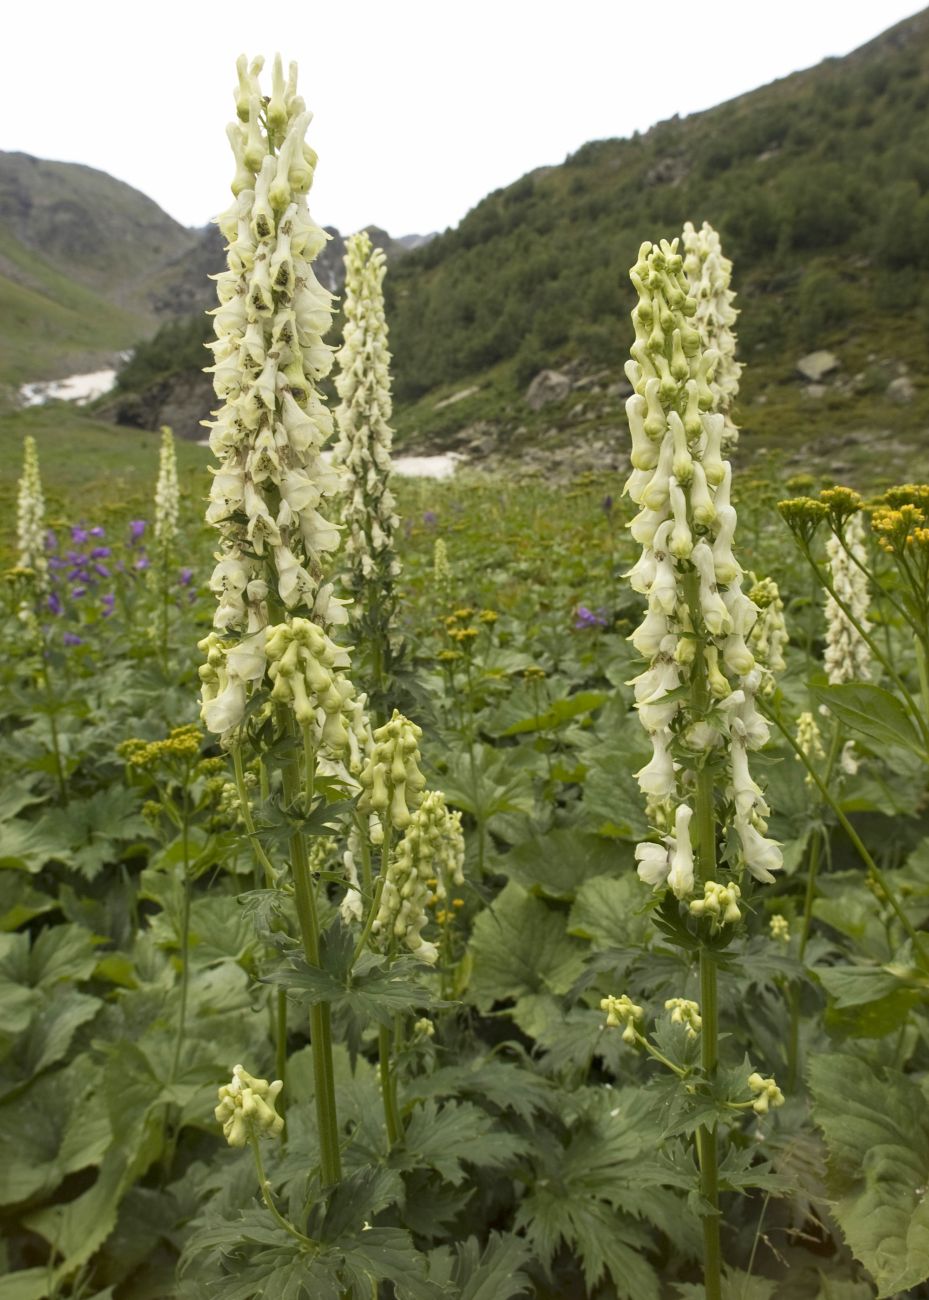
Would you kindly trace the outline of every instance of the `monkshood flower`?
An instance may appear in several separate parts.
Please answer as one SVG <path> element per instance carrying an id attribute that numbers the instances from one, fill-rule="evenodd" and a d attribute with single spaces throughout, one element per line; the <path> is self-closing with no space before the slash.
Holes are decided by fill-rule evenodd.
<path id="1" fill-rule="evenodd" d="M 425 962 L 434 963 L 438 955 L 438 947 L 423 938 L 421 932 L 428 919 L 426 909 L 436 885 L 436 896 L 444 897 L 450 884 L 463 884 L 464 843 L 460 815 L 449 811 L 441 792 L 431 792 L 424 795 L 421 803 L 412 815 L 404 834 L 390 860 L 382 889 L 379 908 L 371 932 L 388 940 L 392 936 Z"/>
<path id="2" fill-rule="evenodd" d="M 723 415 L 722 447 L 727 452 L 738 442 L 738 430 L 731 417 L 730 409 L 738 392 L 742 365 L 735 360 L 736 339 L 732 329 L 739 312 L 732 306 L 735 295 L 730 288 L 732 264 L 722 253 L 719 235 L 706 221 L 698 232 L 688 221 L 683 228 L 684 271 L 689 283 L 689 292 L 698 305 L 692 321 L 699 331 L 704 350 L 713 349 L 719 354 L 713 374 L 709 381 L 715 400 L 714 409 Z"/>
<path id="3" fill-rule="evenodd" d="M 220 531 L 220 547 L 210 583 L 218 602 L 213 625 L 225 649 L 225 703 L 208 711 L 228 729 L 242 719 L 248 682 L 263 677 L 263 645 L 254 638 L 270 621 L 269 604 L 312 620 L 324 629 L 347 621 L 347 613 L 323 578 L 323 557 L 338 547 L 339 531 L 318 509 L 339 487 L 339 474 L 322 460 L 322 448 L 332 431 L 332 419 L 316 386 L 332 367 L 332 349 L 322 341 L 331 323 L 331 294 L 318 282 L 311 265 L 329 237 L 309 216 L 305 196 L 312 182 L 317 155 L 304 142 L 311 115 L 296 92 L 296 65 L 285 83 L 279 58 L 274 62 L 274 94 L 266 101 L 258 80 L 264 61 L 248 64 L 243 55 L 238 64 L 237 121 L 227 128 L 236 163 L 232 206 L 216 219 L 227 243 L 228 268 L 217 277 L 213 379 L 220 405 L 210 423 L 210 447 L 220 463 L 214 469 L 207 520 Z M 250 643 L 247 652 L 237 656 L 232 648 L 238 639 Z"/>
<path id="4" fill-rule="evenodd" d="M 422 802 L 425 780 L 420 767 L 419 741 L 422 736 L 422 729 L 394 709 L 391 719 L 373 733 L 373 745 L 360 777 L 362 793 L 357 806 L 361 813 L 373 813 L 399 831 L 405 831 L 412 821 L 412 815 Z"/>
<path id="5" fill-rule="evenodd" d="M 17 539 L 19 568 L 30 571 L 36 593 L 40 594 L 48 589 L 48 569 L 46 553 L 46 536 L 44 523 L 45 505 L 40 475 L 37 447 L 33 437 L 27 435 L 23 441 L 23 466 L 18 485 L 17 506 Z"/>
<path id="6" fill-rule="evenodd" d="M 657 826 L 672 832 L 637 848 L 640 876 L 658 889 L 669 888 L 678 899 L 688 899 L 695 889 L 694 853 L 691 839 L 698 775 L 703 768 L 713 772 L 714 821 L 724 832 L 725 862 L 737 880 L 745 869 L 759 881 L 770 882 L 781 863 L 780 849 L 765 836 L 768 811 L 763 794 L 749 772 L 748 753 L 766 744 L 770 730 L 754 704 L 763 677 L 748 643 L 759 609 L 742 591 L 743 572 L 733 551 L 737 514 L 731 502 L 731 467 L 721 454 L 725 421 L 711 384 L 720 353 L 704 347 L 677 242 L 643 245 L 631 277 L 640 299 L 632 315 L 636 336 L 625 371 L 635 391 L 626 406 L 632 438 L 632 471 L 625 489 L 640 508 L 629 528 L 643 553 L 628 575 L 631 585 L 649 600 L 645 619 L 629 639 L 650 663 L 632 682 L 639 717 L 652 743 L 652 759 L 636 774 Z M 733 881 L 726 896 L 697 900 L 691 910 L 734 921 L 738 915 L 738 885 Z"/>
<path id="7" fill-rule="evenodd" d="M 159 468 L 154 501 L 154 535 L 160 547 L 165 550 L 169 547 L 177 533 L 179 508 L 179 490 L 173 432 L 165 425 L 161 430 L 161 442 L 159 460 Z M 140 538 L 145 525 L 136 535 L 135 530 L 141 521 L 131 521 L 130 531 L 134 541 Z"/>
<path id="8" fill-rule="evenodd" d="M 610 995 L 600 1000 L 600 1009 L 606 1013 L 606 1028 L 623 1028 L 622 1039 L 629 1044 L 635 1044 L 637 1035 L 636 1025 L 644 1019 L 644 1011 L 642 1007 L 632 1002 L 628 995 L 623 994 L 619 997 Z"/>
<path id="9" fill-rule="evenodd" d="M 271 1082 L 253 1077 L 240 1065 L 235 1065 L 231 1082 L 218 1090 L 219 1102 L 214 1111 L 215 1117 L 222 1126 L 227 1143 L 234 1148 L 244 1147 L 251 1136 L 279 1136 L 283 1129 L 284 1121 L 275 1111 L 275 1102 L 284 1085 L 281 1080 Z"/>
<path id="10" fill-rule="evenodd" d="M 759 613 L 748 640 L 749 647 L 762 674 L 760 689 L 761 695 L 769 695 L 775 690 L 776 678 L 786 670 L 784 653 L 789 637 L 784 616 L 784 607 L 777 584 L 770 576 L 754 582 L 748 593 L 750 600 L 757 606 Z"/>
<path id="11" fill-rule="evenodd" d="M 833 585 L 839 597 L 848 607 L 852 615 L 866 632 L 871 630 L 867 615 L 870 604 L 867 575 L 864 568 L 867 558 L 864 543 L 864 527 L 862 514 L 856 512 L 844 521 L 843 538 L 833 534 L 827 539 L 826 548 Z M 824 662 L 830 685 L 857 680 L 867 680 L 870 674 L 871 653 L 867 644 L 854 624 L 830 593 L 826 601 L 826 642 Z"/>
<path id="12" fill-rule="evenodd" d="M 358 612 L 370 614 L 373 600 L 383 611 L 378 621 L 381 636 L 386 634 L 393 612 L 393 583 L 401 569 L 394 550 L 394 537 L 398 522 L 393 494 L 390 487 L 392 431 L 389 423 L 392 409 L 388 330 L 384 314 L 383 281 L 387 265 L 382 249 L 373 249 L 367 233 L 360 232 L 347 239 L 345 263 L 344 342 L 336 357 L 338 372 L 335 384 L 341 401 L 335 413 L 339 436 L 333 450 L 333 460 L 345 470 L 341 517 L 345 527 L 346 584 L 361 604 Z"/>
<path id="13" fill-rule="evenodd" d="M 799 714 L 797 720 L 796 738 L 797 744 L 801 752 L 814 765 L 825 762 L 825 752 L 823 747 L 821 733 L 815 717 L 810 711 L 804 711 Z M 811 773 L 805 766 L 805 783 L 812 787 L 816 785 Z M 795 761 L 802 762 L 800 754 L 795 754 Z"/>

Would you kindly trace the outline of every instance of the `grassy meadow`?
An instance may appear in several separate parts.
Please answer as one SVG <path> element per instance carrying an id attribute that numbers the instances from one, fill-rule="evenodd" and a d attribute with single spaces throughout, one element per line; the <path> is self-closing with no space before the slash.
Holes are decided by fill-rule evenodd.
<path id="1" fill-rule="evenodd" d="M 877 1206 L 903 1242 L 922 1213 L 909 1181 L 929 1175 L 929 1131 L 922 1113 L 926 974 L 883 886 L 918 930 L 929 911 L 925 761 L 895 713 L 882 725 L 845 706 L 820 725 L 856 745 L 858 773 L 830 781 L 831 803 L 808 781 L 787 740 L 776 732 L 760 767 L 786 864 L 775 885 L 746 891 L 744 923 L 720 960 L 727 1096 L 703 1092 L 690 1038 L 660 1010 L 669 996 L 695 996 L 694 950 L 680 924 L 635 876 L 634 845 L 649 829 L 634 774 L 649 754 L 628 683 L 642 665 L 628 640 L 643 603 L 622 578 L 635 559 L 621 477 L 586 474 L 568 482 L 463 473 L 453 481 L 399 480 L 397 701 L 423 727 L 422 769 L 463 818 L 467 853 L 453 908 L 432 902 L 425 933 L 442 945 L 439 967 L 412 969 L 404 957 L 392 984 L 341 975 L 334 823 L 309 832 L 323 891 L 338 1045 L 334 1058 L 350 1199 L 326 1229 L 312 1169 L 318 1156 L 299 971 L 288 988 L 287 1145 L 266 1155 L 279 1202 L 296 1214 L 308 1191 L 310 1237 L 335 1232 L 356 1254 L 346 1293 L 402 1295 L 654 1297 L 702 1295 L 689 1133 L 714 1109 L 732 1141 L 721 1178 L 727 1297 L 923 1295 L 919 1252 L 886 1245 Z M 5 1246 L 2 1298 L 209 1296 L 222 1277 L 230 1295 L 298 1295 L 296 1266 L 274 1228 L 262 1256 L 249 1153 L 224 1147 L 211 1114 L 217 1087 L 237 1059 L 270 1075 L 281 1058 L 277 962 L 289 952 L 290 921 L 269 902 L 237 810 L 227 760 L 198 722 L 197 641 L 209 631 L 214 601 L 206 587 L 216 537 L 202 522 L 208 449 L 180 443 L 181 529 L 155 584 L 149 546 L 158 442 L 56 406 L 3 417 L 4 463 L 15 466 L 24 432 L 36 437 L 55 548 L 59 613 L 43 615 L 44 659 L 29 650 L 9 575 L 2 695 L 0 1132 L 9 1152 L 0 1180 Z M 790 639 L 777 707 L 788 733 L 823 697 L 823 596 L 774 503 L 828 485 L 766 466 L 735 489 L 744 567 L 778 577 Z M 891 602 L 901 588 L 886 554 L 869 544 L 879 574 L 870 617 L 898 672 L 917 691 L 914 652 Z M 405 1037 L 394 1068 L 404 1138 L 388 1141 L 377 1069 L 380 998 Z M 657 1048 L 630 1047 L 605 1026 L 600 1001 L 627 989 L 657 1015 Z M 767 1116 L 732 1108 L 742 1059 L 778 1078 L 787 1101 Z M 272 859 L 285 853 L 288 828 L 274 800 L 259 805 L 257 835 Z M 877 1123 L 888 1156 L 879 1180 L 866 1163 Z M 445 544 L 449 576 L 435 578 L 436 542 Z M 105 547 L 107 576 L 92 573 L 92 546 Z M 654 1052 L 693 1084 L 682 1090 Z"/>

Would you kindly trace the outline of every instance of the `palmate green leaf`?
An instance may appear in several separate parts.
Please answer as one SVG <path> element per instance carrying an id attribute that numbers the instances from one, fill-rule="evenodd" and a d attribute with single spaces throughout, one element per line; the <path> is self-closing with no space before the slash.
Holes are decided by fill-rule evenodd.
<path id="1" fill-rule="evenodd" d="M 722 1300 L 772 1300 L 778 1289 L 778 1283 L 770 1279 L 749 1274 L 741 1270 L 724 1265 L 721 1290 Z M 679 1284 L 675 1284 L 674 1293 L 682 1300 L 705 1300 L 705 1290 L 702 1284 Z M 852 1296 L 842 1292 L 842 1300 L 852 1300 Z M 838 1300 L 838 1291 L 834 1299 Z"/>
<path id="2" fill-rule="evenodd" d="M 491 1233 L 483 1252 L 477 1239 L 473 1237 L 454 1245 L 454 1256 L 448 1247 L 430 1252 L 429 1279 L 453 1285 L 456 1300 L 515 1300 L 529 1291 L 531 1285 L 530 1278 L 520 1270 L 531 1261 L 531 1253 L 525 1240 L 516 1236 Z"/>
<path id="3" fill-rule="evenodd" d="M 470 948 L 472 971 L 469 993 L 482 1011 L 490 1010 L 494 1004 L 536 993 L 565 995 L 584 969 L 584 944 L 566 934 L 563 916 L 529 894 L 519 885 L 510 881 L 489 909 L 479 915 L 474 927 Z"/>
<path id="4" fill-rule="evenodd" d="M 113 784 L 81 800 L 71 800 L 66 808 L 48 810 L 42 820 L 43 830 L 69 848 L 67 862 L 87 880 L 95 879 L 107 863 L 119 860 L 123 844 L 151 839 L 151 828 L 139 813 L 139 797 L 136 791 L 125 786 Z"/>
<path id="5" fill-rule="evenodd" d="M 53 1281 L 48 1268 L 31 1268 L 14 1272 L 0 1278 L 0 1300 L 46 1300 Z"/>
<path id="6" fill-rule="evenodd" d="M 873 966 L 815 966 L 810 968 L 834 1000 L 835 1007 L 839 1009 L 854 1007 L 873 1002 L 909 988 L 915 999 L 918 995 L 915 987 L 910 985 L 885 967 Z"/>
<path id="7" fill-rule="evenodd" d="M 580 815 L 582 827 L 604 836 L 638 842 L 648 834 L 648 822 L 645 814 L 643 797 L 633 774 L 645 760 L 641 749 L 630 746 L 630 751 L 619 750 L 615 741 L 609 742 L 599 741 L 596 746 L 584 750 L 582 756 L 589 769 L 584 779 Z M 634 731 L 635 746 L 640 746 L 642 737 Z"/>
<path id="8" fill-rule="evenodd" d="M 555 829 L 516 845 L 507 853 L 498 855 L 494 860 L 495 867 L 531 893 L 559 900 L 571 900 L 587 880 L 594 876 L 623 873 L 633 864 L 632 850 L 607 839 L 569 827 Z"/>
<path id="9" fill-rule="evenodd" d="M 36 889 L 26 875 L 12 872 L 0 872 L 0 932 L 13 932 L 36 917 L 56 909 L 58 905 L 56 900 Z"/>
<path id="10" fill-rule="evenodd" d="M 814 686 L 810 690 L 815 701 L 826 706 L 839 722 L 852 731 L 862 735 L 880 746 L 900 746 L 929 762 L 925 748 L 903 705 L 893 694 L 873 684 L 851 682 L 838 685 Z"/>
<path id="11" fill-rule="evenodd" d="M 649 900 L 649 892 L 636 875 L 632 846 L 621 855 L 622 867 L 613 874 L 597 875 L 580 885 L 568 922 L 568 933 L 591 941 L 596 949 L 644 946 L 651 924 L 645 910 Z"/>
<path id="12" fill-rule="evenodd" d="M 472 1103 L 449 1101 L 439 1106 L 434 1101 L 428 1100 L 415 1108 L 407 1123 L 402 1143 L 394 1147 L 389 1158 L 390 1166 L 404 1171 L 425 1166 L 433 1169 L 443 1178 L 455 1186 L 461 1185 L 466 1175 L 463 1162 L 482 1168 L 498 1169 L 504 1167 L 527 1149 L 523 1139 L 503 1129 L 491 1115 Z"/>
<path id="13" fill-rule="evenodd" d="M 518 750 L 498 750 L 482 745 L 475 745 L 473 757 L 468 753 L 450 755 L 447 761 L 447 768 L 436 780 L 451 805 L 486 819 L 502 813 L 531 813 L 534 808 L 534 799 L 529 774 L 517 764 L 525 761 Z"/>
<path id="14" fill-rule="evenodd" d="M 540 1113 L 550 1110 L 556 1102 L 557 1095 L 549 1082 L 538 1074 L 529 1061 L 510 1061 L 494 1055 L 430 1071 L 408 1081 L 403 1091 L 406 1098 L 423 1099 L 427 1097 L 472 1096 L 503 1111 L 512 1111 L 528 1122 Z"/>
<path id="15" fill-rule="evenodd" d="M 32 874 L 38 874 L 48 862 L 57 861 L 70 864 L 71 854 L 66 842 L 46 828 L 42 822 L 35 823 L 19 819 L 13 819 L 3 824 L 0 836 L 0 868 L 7 867 L 26 871 Z"/>
<path id="16" fill-rule="evenodd" d="M 52 1194 L 67 1175 L 98 1164 L 111 1144 L 111 1130 L 100 1093 L 101 1075 L 88 1058 L 81 1056 L 61 1070 L 44 1076 L 14 1098 L 0 1105 L 0 1148 L 5 1153 L 0 1165 L 0 1207 Z"/>
<path id="17" fill-rule="evenodd" d="M 829 1178 L 835 1216 L 854 1255 L 867 1267 L 876 1280 L 878 1297 L 889 1297 L 919 1285 L 929 1276 L 929 1202 L 925 1194 L 929 1179 L 929 1119 L 925 1095 L 916 1083 L 898 1071 L 874 1066 L 846 1052 L 814 1055 L 809 1071 L 815 1121 L 823 1132 L 829 1156 Z"/>
<path id="18" fill-rule="evenodd" d="M 562 1241 L 580 1255 L 586 1284 L 591 1291 L 608 1270 L 620 1300 L 661 1300 L 658 1275 L 648 1262 L 645 1253 L 650 1243 L 643 1228 L 602 1201 L 566 1194 L 550 1184 L 537 1183 L 526 1196 L 517 1213 L 516 1225 L 525 1230 L 528 1241 L 547 1268 Z"/>
<path id="19" fill-rule="evenodd" d="M 532 732 L 553 730 L 571 720 L 592 712 L 602 706 L 609 697 L 608 691 L 581 691 L 554 702 L 542 712 L 522 719 L 509 725 L 500 734 L 503 738 Z"/>
<path id="20" fill-rule="evenodd" d="M 328 1002 L 335 1013 L 346 1013 L 362 1024 L 371 1020 L 389 1026 L 394 1015 L 412 1010 L 448 1005 L 434 997 L 428 987 L 416 979 L 426 968 L 413 957 L 401 956 L 388 963 L 388 959 L 368 951 L 362 954 L 353 970 L 309 966 L 302 954 L 293 952 L 268 978 L 269 982 L 283 987 L 309 1005 Z"/>

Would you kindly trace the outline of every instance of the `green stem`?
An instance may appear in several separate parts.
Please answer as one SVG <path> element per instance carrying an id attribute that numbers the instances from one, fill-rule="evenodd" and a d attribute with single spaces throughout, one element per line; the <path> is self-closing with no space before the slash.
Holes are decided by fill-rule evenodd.
<path id="1" fill-rule="evenodd" d="M 182 848 L 184 874 L 181 925 L 181 972 L 180 1003 L 177 1030 L 169 1079 L 172 1084 L 176 1080 L 186 1028 L 189 988 L 189 944 L 191 889 L 189 866 L 189 828 L 187 791 L 185 778 L 183 809 Z"/>
<path id="2" fill-rule="evenodd" d="M 250 1127 L 249 1134 L 249 1142 L 253 1155 L 258 1176 L 260 1191 L 265 1204 L 278 1226 L 300 1243 L 303 1248 L 316 1253 L 319 1245 L 313 1240 L 302 1233 L 281 1214 L 274 1202 L 271 1190 L 271 1186 L 266 1176 L 260 1152 L 259 1139 Z"/>
<path id="3" fill-rule="evenodd" d="M 266 888 L 273 889 L 276 883 L 276 872 L 260 843 L 252 816 L 245 779 L 240 745 L 235 745 L 232 750 L 234 773 L 241 814 L 250 841 L 257 860 L 264 870 Z"/>
<path id="4" fill-rule="evenodd" d="M 321 1175 L 324 1185 L 332 1185 L 342 1178 L 332 1052 L 331 1016 L 328 1002 L 312 1005 L 309 1013 L 317 1122 L 320 1146 Z M 305 840 L 298 827 L 290 835 L 290 853 L 297 914 L 306 961 L 311 967 L 320 968 L 320 932 L 314 885 Z M 293 813 L 300 798 L 301 784 L 298 758 L 292 753 L 282 765 L 282 781 L 285 808 Z M 285 725 L 292 739 L 297 739 L 293 716 L 288 711 Z"/>
<path id="5" fill-rule="evenodd" d="M 880 888 L 913 945 L 915 957 L 925 969 L 929 965 L 929 958 L 923 949 L 918 933 L 893 893 L 884 874 L 876 864 L 854 828 L 807 757 L 776 713 L 765 711 L 788 742 L 810 773 L 824 800 L 833 811 L 865 865 L 868 872 Z"/>
<path id="6" fill-rule="evenodd" d="M 927 657 L 926 642 L 918 637 L 915 643 L 916 649 L 916 658 L 919 678 L 921 699 L 924 717 L 929 719 L 929 670 L 927 670 Z"/>
<path id="7" fill-rule="evenodd" d="M 702 1125 L 696 1137 L 703 1199 L 711 1209 L 705 1210 L 702 1221 L 704 1244 L 704 1273 L 706 1300 L 721 1300 L 721 1261 L 717 1134 L 715 1125 Z M 719 1030 L 717 968 L 712 952 L 705 945 L 700 948 L 699 964 L 701 997 L 701 1065 L 707 1080 L 712 1082 L 717 1071 Z M 701 768 L 697 776 L 696 807 L 695 812 L 698 859 L 701 884 L 716 878 L 716 833 L 713 776 L 706 768 Z"/>
<path id="8" fill-rule="evenodd" d="M 924 718 L 907 686 L 896 670 L 891 660 L 878 646 L 876 641 L 863 626 L 851 610 L 849 606 L 838 594 L 831 580 L 817 564 L 807 546 L 803 548 L 804 554 L 823 587 L 830 595 L 861 638 L 867 645 L 873 655 L 884 668 L 893 683 L 901 693 L 922 736 L 923 742 L 929 752 L 929 722 Z"/>
<path id="9" fill-rule="evenodd" d="M 287 1099 L 286 1079 L 287 1071 L 287 1023 L 288 1017 L 286 993 L 285 989 L 278 989 L 276 997 L 275 1040 L 276 1060 L 276 1076 L 285 1085 L 278 1100 L 278 1112 L 284 1115 Z"/>
<path id="10" fill-rule="evenodd" d="M 374 887 L 373 896 L 363 929 L 355 948 L 352 960 L 352 968 L 357 963 L 366 945 L 379 909 L 382 894 L 390 862 L 390 848 L 392 829 L 390 822 L 389 815 L 385 814 L 383 824 L 383 837 L 380 872 Z"/>
<path id="11" fill-rule="evenodd" d="M 52 688 L 47 663 L 40 670 L 40 677 L 45 690 L 53 754 L 55 762 L 56 774 L 63 806 L 67 807 L 69 802 L 67 787 L 56 717 L 55 705 L 52 699 Z"/>
<path id="12" fill-rule="evenodd" d="M 379 1073 L 389 1148 L 393 1148 L 400 1139 L 402 1131 L 397 1106 L 395 1084 L 391 1067 L 392 1035 L 390 1028 L 382 1025 L 379 1028 L 378 1037 Z"/>

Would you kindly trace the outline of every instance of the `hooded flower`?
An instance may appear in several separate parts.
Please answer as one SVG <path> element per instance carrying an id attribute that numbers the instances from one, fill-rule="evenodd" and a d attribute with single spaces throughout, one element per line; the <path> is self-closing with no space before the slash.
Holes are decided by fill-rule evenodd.
<path id="1" fill-rule="evenodd" d="M 345 261 L 344 342 L 336 358 L 338 369 L 336 387 L 341 400 L 335 414 L 340 436 L 333 450 L 333 460 L 345 470 L 341 516 L 345 529 L 346 583 L 369 616 L 375 599 L 383 612 L 379 634 L 385 635 L 393 612 L 393 582 L 401 570 L 394 551 L 394 535 L 398 522 L 390 486 L 392 431 L 389 423 L 392 411 L 388 331 L 384 312 L 383 283 L 387 263 L 383 251 L 373 248 L 366 232 L 349 237 Z"/>
<path id="2" fill-rule="evenodd" d="M 731 407 L 737 395 L 742 365 L 735 360 L 736 339 L 732 329 L 739 313 L 732 305 L 735 295 L 730 288 L 732 264 L 722 253 L 719 235 L 706 221 L 697 232 L 691 222 L 686 222 L 683 230 L 684 272 L 688 280 L 690 293 L 697 303 L 694 324 L 699 331 L 704 349 L 714 349 L 719 355 L 710 384 L 715 399 L 714 408 L 723 415 L 722 447 L 725 452 L 731 450 L 738 441 L 738 430 L 731 417 Z"/>
<path id="3" fill-rule="evenodd" d="M 321 511 L 339 487 L 339 474 L 322 461 L 322 449 L 332 430 L 332 419 L 316 386 L 331 368 L 332 354 L 322 337 L 331 324 L 331 295 L 317 280 L 311 265 L 329 237 L 310 217 L 306 202 L 317 158 L 304 139 L 311 116 L 296 91 L 296 65 L 285 83 L 279 57 L 275 60 L 273 96 L 266 102 L 258 82 L 262 59 L 249 65 L 243 55 L 238 64 L 237 119 L 227 130 L 236 163 L 232 205 L 216 221 L 227 241 L 228 268 L 216 277 L 219 306 L 214 310 L 213 379 L 219 406 L 208 423 L 211 449 L 217 458 L 207 518 L 221 536 L 211 585 L 219 600 L 213 624 L 227 649 L 239 638 L 253 636 L 267 626 L 270 595 L 289 612 L 328 628 L 347 621 L 346 612 L 323 577 L 323 559 L 338 546 L 338 530 Z M 231 654 L 225 660 L 226 682 L 218 694 L 204 701 L 204 718 L 211 729 L 229 730 L 241 720 L 247 696 L 246 679 L 237 676 L 237 659 Z"/>
<path id="4" fill-rule="evenodd" d="M 780 864 L 779 848 L 764 836 L 767 805 L 749 770 L 749 752 L 765 744 L 769 729 L 754 704 L 763 679 L 750 644 L 759 609 L 742 591 L 743 573 L 733 550 L 737 519 L 731 500 L 731 467 L 721 454 L 725 424 L 717 376 L 721 352 L 706 345 L 707 298 L 693 298 L 677 243 L 643 244 L 631 277 L 640 299 L 633 315 L 636 336 L 626 373 L 635 390 L 626 405 L 632 439 L 632 472 L 625 489 L 640 509 L 629 527 L 643 552 L 628 576 L 635 590 L 647 596 L 647 612 L 629 640 L 650 663 L 633 681 L 637 711 L 652 743 L 652 758 L 636 775 L 659 830 L 674 825 L 674 833 L 637 846 L 638 875 L 657 888 L 668 887 L 683 900 L 695 891 L 695 868 L 690 833 L 693 769 L 712 755 L 718 792 L 717 819 L 735 831 L 730 867 L 767 881 Z M 720 907 L 727 922 L 738 917 L 738 887 L 733 881 L 728 893 L 694 904 L 696 915 Z M 719 266 L 718 241 L 703 258 Z"/>

